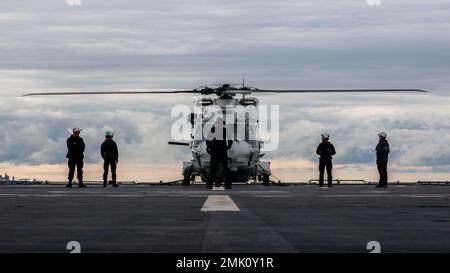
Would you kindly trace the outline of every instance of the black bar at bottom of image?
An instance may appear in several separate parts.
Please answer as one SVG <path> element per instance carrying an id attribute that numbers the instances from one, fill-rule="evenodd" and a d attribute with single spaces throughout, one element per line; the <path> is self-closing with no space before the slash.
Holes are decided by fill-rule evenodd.
<path id="1" fill-rule="evenodd" d="M 343 269 L 357 272 L 372 271 L 384 271 L 387 267 L 391 270 L 396 268 L 404 270 L 425 268 L 429 271 L 440 266 L 446 266 L 450 254 L 266 254 L 215 254 L 102 254 L 83 254 L 0 254 L 0 262 L 5 269 L 8 265 L 16 269 L 26 268 L 35 270 L 42 269 L 60 272 L 64 270 L 78 271 L 83 270 L 88 266 L 89 271 L 100 269 L 126 270 L 126 272 L 153 272 L 157 269 L 175 272 L 299 272 L 313 270 L 330 270 Z"/>

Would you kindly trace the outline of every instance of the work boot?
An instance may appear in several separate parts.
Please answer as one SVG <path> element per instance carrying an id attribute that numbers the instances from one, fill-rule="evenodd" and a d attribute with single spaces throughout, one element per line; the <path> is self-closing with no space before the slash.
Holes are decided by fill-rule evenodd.
<path id="1" fill-rule="evenodd" d="M 105 180 L 103 183 L 103 187 L 106 187 L 106 183 L 107 184 Z"/>
<path id="2" fill-rule="evenodd" d="M 383 185 L 377 185 L 376 188 L 387 188 L 387 186 Z"/>
<path id="3" fill-rule="evenodd" d="M 118 187 L 120 186 L 116 183 L 113 183 L 113 187 Z"/>
<path id="4" fill-rule="evenodd" d="M 81 188 L 83 188 L 88 187 L 83 183 L 79 183 L 78 187 Z"/>
<path id="5" fill-rule="evenodd" d="M 64 187 L 68 188 L 72 188 L 72 182 L 70 182 Z"/>
<path id="6" fill-rule="evenodd" d="M 212 185 L 206 184 L 205 188 L 206 186 L 206 189 L 212 189 Z"/>
<path id="7" fill-rule="evenodd" d="M 332 185 L 328 185 L 328 188 L 333 188 L 333 186 Z"/>
<path id="8" fill-rule="evenodd" d="M 226 184 L 225 189 L 232 189 L 232 186 L 231 185 L 227 185 Z"/>

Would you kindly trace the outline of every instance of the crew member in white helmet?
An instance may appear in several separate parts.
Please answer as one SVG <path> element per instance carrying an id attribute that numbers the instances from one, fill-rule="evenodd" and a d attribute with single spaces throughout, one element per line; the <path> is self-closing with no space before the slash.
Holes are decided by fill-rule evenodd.
<path id="1" fill-rule="evenodd" d="M 83 181 L 83 167 L 84 163 L 83 163 L 85 147 L 85 144 L 82 138 L 80 137 L 81 129 L 76 127 L 72 131 L 72 135 L 68 138 L 66 142 L 68 150 L 66 157 L 68 158 L 68 164 L 69 170 L 68 179 L 68 183 L 65 187 L 71 188 L 73 179 L 74 178 L 75 168 L 77 169 L 77 177 L 79 182 L 78 187 L 86 187 Z"/>
<path id="2" fill-rule="evenodd" d="M 104 160 L 103 186 L 105 188 L 107 184 L 108 174 L 109 168 L 111 168 L 113 187 L 118 187 L 117 182 L 117 178 L 116 171 L 119 157 L 117 143 L 113 140 L 114 134 L 113 132 L 109 130 L 105 132 L 105 139 L 101 146 L 101 155 Z"/>
<path id="3" fill-rule="evenodd" d="M 336 152 L 333 144 L 330 143 L 329 138 L 330 138 L 329 134 L 325 133 L 321 135 L 322 141 L 318 146 L 316 152 L 320 157 L 319 162 L 319 187 L 323 187 L 325 168 L 327 172 L 328 186 L 328 187 L 332 188 L 332 156 L 336 154 Z"/>

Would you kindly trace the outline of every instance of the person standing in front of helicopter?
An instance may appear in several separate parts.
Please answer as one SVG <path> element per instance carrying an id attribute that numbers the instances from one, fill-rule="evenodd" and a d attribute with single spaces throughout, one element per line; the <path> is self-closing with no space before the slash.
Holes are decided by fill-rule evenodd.
<path id="1" fill-rule="evenodd" d="M 222 119 L 218 118 L 215 124 L 211 129 L 211 133 L 206 141 L 207 151 L 210 155 L 210 163 L 207 178 L 206 189 L 212 189 L 214 181 L 216 181 L 217 171 L 218 165 L 221 164 L 225 180 L 225 189 L 231 189 L 231 178 L 229 173 L 228 164 L 228 151 L 232 145 L 232 141 L 226 139 L 226 130 Z"/>
<path id="2" fill-rule="evenodd" d="M 375 187 L 387 187 L 388 181 L 387 167 L 388 161 L 388 155 L 390 151 L 389 142 L 388 144 L 387 138 L 387 134 L 384 132 L 378 133 L 379 141 L 375 149 L 376 153 L 376 163 L 380 178 L 379 179 L 379 184 Z"/>
<path id="3" fill-rule="evenodd" d="M 85 147 L 85 144 L 83 140 L 80 136 L 81 128 L 73 128 L 73 134 L 68 138 L 66 142 L 68 150 L 66 157 L 68 158 L 68 164 L 69 170 L 68 179 L 68 183 L 65 187 L 71 188 L 73 179 L 74 178 L 75 168 L 77 169 L 77 177 L 79 182 L 78 187 L 86 187 L 83 181 L 83 167 L 84 163 L 83 163 Z"/>
<path id="4" fill-rule="evenodd" d="M 330 189 L 332 186 L 332 156 L 336 154 L 336 152 L 334 146 L 329 140 L 330 136 L 328 136 L 330 135 L 325 133 L 321 135 L 322 139 L 322 141 L 318 146 L 316 152 L 320 157 L 319 162 L 319 187 L 323 187 L 325 168 L 327 172 L 328 186 Z"/>
<path id="5" fill-rule="evenodd" d="M 119 157 L 117 143 L 113 140 L 114 134 L 112 131 L 105 131 L 105 139 L 101 146 L 101 155 L 104 160 L 103 187 L 106 187 L 107 183 L 108 173 L 110 167 L 111 169 L 113 187 L 118 187 L 117 182 L 117 178 L 116 171 Z"/>

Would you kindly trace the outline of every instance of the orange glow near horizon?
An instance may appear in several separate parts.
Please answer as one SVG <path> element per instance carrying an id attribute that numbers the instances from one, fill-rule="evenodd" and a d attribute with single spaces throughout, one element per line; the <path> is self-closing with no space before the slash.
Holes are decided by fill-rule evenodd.
<path id="1" fill-rule="evenodd" d="M 119 163 L 118 170 L 118 179 L 124 181 L 148 181 L 152 182 L 177 180 L 182 178 L 181 171 L 181 165 L 177 164 L 157 164 L 159 163 L 145 164 L 139 163 L 133 164 Z M 3 163 L 0 166 L 1 173 L 7 173 L 16 179 L 33 179 L 55 181 L 67 181 L 67 164 L 22 165 L 18 165 Z M 271 166 L 272 171 L 275 176 L 274 180 L 280 179 L 282 181 L 306 181 L 310 179 L 317 179 L 318 175 L 317 163 L 302 159 L 295 160 L 287 159 L 272 160 Z M 404 171 L 409 171 L 412 167 L 403 167 L 392 165 L 390 167 L 390 181 L 407 181 L 430 180 L 449 180 L 450 173 L 431 173 L 427 167 L 418 168 L 420 172 L 411 173 Z M 335 179 L 363 179 L 367 181 L 377 181 L 378 175 L 375 166 L 363 166 L 343 165 L 335 164 L 333 174 Z M 85 164 L 84 173 L 84 179 L 87 181 L 98 181 L 102 180 L 102 163 Z"/>

